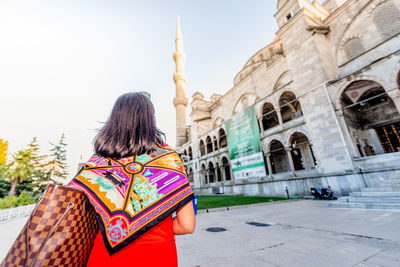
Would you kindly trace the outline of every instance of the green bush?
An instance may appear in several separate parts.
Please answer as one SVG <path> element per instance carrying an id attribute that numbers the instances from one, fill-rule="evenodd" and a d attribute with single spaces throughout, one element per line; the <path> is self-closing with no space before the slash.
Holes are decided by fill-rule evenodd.
<path id="1" fill-rule="evenodd" d="M 36 196 L 41 195 L 45 190 L 47 186 L 47 182 L 42 184 L 36 182 L 31 179 L 27 179 L 22 182 L 23 183 L 18 183 L 15 190 L 15 195 L 18 196 L 23 192 L 29 192 L 31 195 Z M 0 198 L 2 198 L 7 197 L 11 187 L 11 182 L 0 178 Z"/>
<path id="2" fill-rule="evenodd" d="M 10 197 L 7 196 L 3 198 L 0 198 L 0 209 L 6 209 L 20 206 L 25 205 L 33 204 L 37 202 L 38 201 L 40 197 L 30 197 L 28 193 L 24 191 L 18 197 L 14 196 Z"/>
<path id="3" fill-rule="evenodd" d="M 4 180 L 0 178 L 0 198 L 2 198 L 8 195 L 8 193 L 11 187 L 11 183 L 8 181 Z"/>

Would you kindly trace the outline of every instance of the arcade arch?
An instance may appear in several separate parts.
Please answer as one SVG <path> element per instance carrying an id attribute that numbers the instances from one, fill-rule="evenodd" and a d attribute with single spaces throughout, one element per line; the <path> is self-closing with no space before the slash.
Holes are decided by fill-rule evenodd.
<path id="1" fill-rule="evenodd" d="M 220 148 L 226 147 L 227 145 L 227 139 L 224 129 L 221 128 L 218 133 L 219 140 L 219 144 Z"/>
<path id="2" fill-rule="evenodd" d="M 219 149 L 217 139 L 215 135 L 213 138 L 214 150 L 218 150 Z"/>
<path id="3" fill-rule="evenodd" d="M 289 172 L 290 170 L 289 160 L 284 146 L 280 141 L 276 140 L 272 140 L 270 144 L 270 150 L 269 148 L 271 166 L 272 170 L 272 173 L 276 173 Z"/>
<path id="4" fill-rule="evenodd" d="M 279 121 L 277 113 L 274 108 L 272 104 L 267 102 L 267 103 L 264 104 L 262 108 L 262 125 L 264 130 L 266 130 L 275 126 L 279 125 Z"/>
<path id="5" fill-rule="evenodd" d="M 208 154 L 212 152 L 213 152 L 213 148 L 212 141 L 210 136 L 207 136 L 206 141 L 206 150 L 207 148 L 206 153 Z"/>
<path id="6" fill-rule="evenodd" d="M 214 183 L 216 179 L 215 178 L 215 171 L 214 164 L 210 161 L 208 164 L 208 170 L 207 168 L 208 174 L 208 179 L 209 183 Z"/>
<path id="7" fill-rule="evenodd" d="M 231 180 L 231 174 L 230 165 L 228 159 L 225 157 L 223 157 L 222 160 L 222 164 L 224 171 L 225 176 L 225 180 Z"/>
<path id="8" fill-rule="evenodd" d="M 296 97 L 294 93 L 287 91 L 286 90 L 281 96 L 279 100 L 280 111 L 283 123 L 294 119 L 302 116 L 302 112 L 300 104 Z"/>
<path id="9" fill-rule="evenodd" d="M 291 153 L 293 164 L 295 170 L 301 170 L 310 169 L 315 168 L 316 162 L 312 148 L 308 138 L 304 134 L 299 132 L 296 132 L 291 135 L 290 139 Z"/>
<path id="10" fill-rule="evenodd" d="M 199 151 L 200 149 L 200 156 L 204 156 L 205 154 L 205 150 L 204 141 L 202 140 L 200 140 L 199 149 L 200 147 Z"/>
<path id="11" fill-rule="evenodd" d="M 350 134 L 350 138 L 357 149 L 358 156 L 363 157 L 386 153 L 396 152 L 400 151 L 400 114 L 392 100 L 387 94 L 383 87 L 377 82 L 370 80 L 358 80 L 349 84 L 343 92 L 340 98 L 342 108 L 345 122 Z"/>
<path id="12" fill-rule="evenodd" d="M 275 92 L 289 84 L 292 80 L 290 76 L 290 74 L 288 70 L 284 72 L 283 72 L 279 77 L 275 83 L 273 88 L 273 92 Z"/>

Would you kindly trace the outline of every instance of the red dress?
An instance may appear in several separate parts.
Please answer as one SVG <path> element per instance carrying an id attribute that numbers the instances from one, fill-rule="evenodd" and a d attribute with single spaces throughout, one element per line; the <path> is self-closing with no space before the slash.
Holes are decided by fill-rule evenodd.
<path id="1" fill-rule="evenodd" d="M 104 244 L 101 233 L 99 232 L 96 237 L 93 248 L 88 261 L 87 267 L 116 266 L 144 266 L 148 267 L 157 266 L 175 267 L 178 266 L 177 259 L 177 255 L 172 223 L 172 216 L 169 217 L 144 234 L 133 242 L 121 250 L 111 256 L 109 254 Z"/>

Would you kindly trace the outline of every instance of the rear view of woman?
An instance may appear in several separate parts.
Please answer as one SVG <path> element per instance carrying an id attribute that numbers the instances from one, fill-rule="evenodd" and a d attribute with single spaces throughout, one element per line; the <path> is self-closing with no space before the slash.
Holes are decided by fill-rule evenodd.
<path id="1" fill-rule="evenodd" d="M 96 211 L 96 217 L 100 230 L 96 238 L 87 266 L 118 266 L 122 263 L 126 266 L 177 266 L 177 256 L 174 235 L 193 233 L 195 226 L 195 217 L 192 203 L 193 193 L 190 186 L 183 166 L 178 154 L 164 143 L 163 134 L 156 126 L 154 114 L 154 108 L 149 98 L 141 93 L 128 93 L 119 97 L 115 104 L 108 120 L 97 136 L 94 143 L 95 154 L 72 181 L 70 185 L 84 191 Z M 172 214 L 176 210 L 176 217 L 172 220 Z"/>

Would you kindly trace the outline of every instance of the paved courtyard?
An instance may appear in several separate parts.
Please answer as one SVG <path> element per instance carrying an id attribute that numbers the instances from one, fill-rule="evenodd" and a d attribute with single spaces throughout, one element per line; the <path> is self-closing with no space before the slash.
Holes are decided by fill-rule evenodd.
<path id="1" fill-rule="evenodd" d="M 400 212 L 325 208 L 327 202 L 322 201 L 302 200 L 282 203 L 280 202 L 251 206 L 247 208 L 237 208 L 226 211 L 199 214 L 197 218 L 197 228 L 193 235 L 176 237 L 180 266 L 311 266 L 400 266 Z M 221 227 L 226 228 L 225 232 L 209 232 L 205 230 L 210 227 Z M 248 224 L 248 222 L 256 222 L 270 224 L 271 226 L 259 227 Z"/>
<path id="2" fill-rule="evenodd" d="M 326 208 L 327 201 L 300 200 L 296 201 L 261 204 L 202 213 L 197 216 L 197 227 L 194 235 L 177 236 L 176 240 L 178 251 L 179 263 L 181 267 L 200 266 L 345 266 L 400 266 L 400 212 Z M 0 223 L 0 258 L 4 257 L 13 241 L 28 218 L 24 217 L 5 223 Z M 205 230 L 210 227 L 221 227 L 227 230 L 223 232 L 209 232 Z M 256 226 L 248 224 L 250 222 L 269 224 L 271 226 Z"/>

